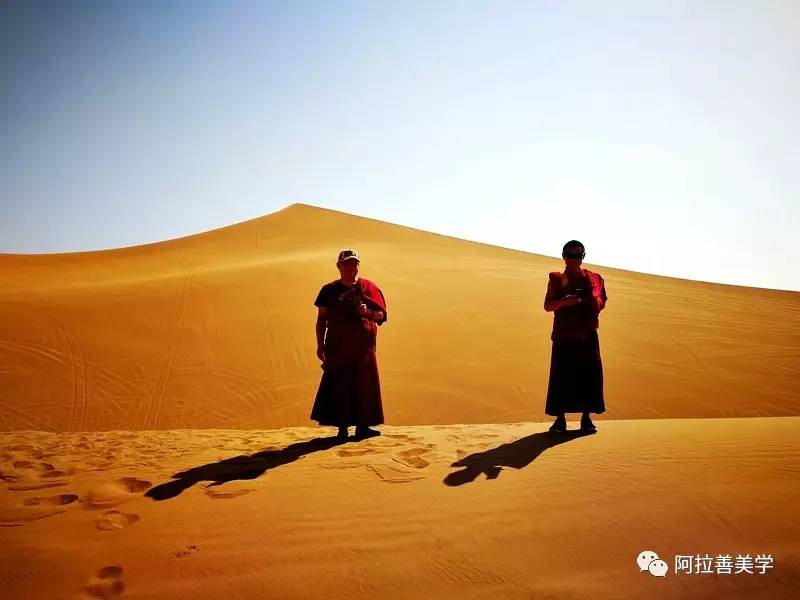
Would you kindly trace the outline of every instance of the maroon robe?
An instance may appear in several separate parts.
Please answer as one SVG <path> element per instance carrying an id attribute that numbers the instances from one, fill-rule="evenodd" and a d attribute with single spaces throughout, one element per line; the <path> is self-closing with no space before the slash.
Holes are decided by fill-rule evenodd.
<path id="1" fill-rule="evenodd" d="M 354 286 L 348 286 L 339 280 L 324 285 L 318 295 L 314 305 L 327 308 L 327 326 L 324 344 L 325 360 L 323 364 L 324 369 L 311 414 L 311 419 L 318 421 L 320 425 L 341 426 L 370 426 L 382 424 L 384 420 L 376 354 L 377 328 L 387 320 L 386 302 L 383 294 L 376 284 L 360 277 Z M 376 322 L 362 317 L 357 313 L 357 307 L 363 302 L 371 310 L 381 310 L 385 316 Z"/>
<path id="2" fill-rule="evenodd" d="M 554 417 L 569 412 L 604 413 L 605 409 L 603 390 L 603 374 L 597 330 L 599 326 L 598 313 L 604 309 L 607 299 L 603 278 L 598 274 L 583 268 L 574 275 L 557 272 L 550 273 L 546 299 L 551 300 L 561 299 L 568 294 L 578 294 L 583 300 L 577 306 L 565 307 L 555 311 L 552 335 L 552 351 L 545 413 Z"/>

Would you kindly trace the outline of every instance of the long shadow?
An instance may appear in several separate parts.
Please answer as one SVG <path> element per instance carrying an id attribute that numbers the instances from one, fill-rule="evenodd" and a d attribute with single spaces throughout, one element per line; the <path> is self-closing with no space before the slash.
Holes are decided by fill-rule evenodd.
<path id="1" fill-rule="evenodd" d="M 524 468 L 534 460 L 543 452 L 549 448 L 594 433 L 575 430 L 561 433 L 549 432 L 539 432 L 489 450 L 469 455 L 452 464 L 451 467 L 465 467 L 465 469 L 448 474 L 444 479 L 444 483 L 449 486 L 458 486 L 474 481 L 481 473 L 485 474 L 487 479 L 496 479 L 504 467 L 512 467 L 516 469 Z"/>
<path id="2" fill-rule="evenodd" d="M 191 468 L 173 475 L 173 480 L 154 487 L 147 491 L 145 495 L 157 501 L 173 498 L 200 481 L 211 481 L 208 487 L 219 485 L 235 480 L 249 480 L 257 478 L 270 469 L 293 462 L 307 454 L 328 449 L 347 442 L 349 440 L 338 440 L 336 436 L 315 438 L 307 441 L 294 443 L 282 449 L 276 450 L 266 450 L 250 455 L 243 455 Z"/>

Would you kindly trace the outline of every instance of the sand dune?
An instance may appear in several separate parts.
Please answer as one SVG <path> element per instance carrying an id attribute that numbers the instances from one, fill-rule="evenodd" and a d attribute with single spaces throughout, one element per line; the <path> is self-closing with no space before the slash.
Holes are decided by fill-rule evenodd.
<path id="1" fill-rule="evenodd" d="M 560 268 L 559 260 L 432 234 L 309 206 L 295 205 L 262 218 L 178 240 L 108 251 L 51 255 L 0 255 L 0 429 L 53 431 L 158 430 L 181 428 L 265 428 L 309 425 L 308 414 L 320 373 L 314 353 L 314 299 L 321 284 L 335 278 L 334 256 L 341 247 L 357 247 L 363 255 L 362 274 L 377 281 L 387 294 L 391 321 L 380 332 L 379 353 L 387 422 L 398 425 L 529 421 L 543 418 L 552 316 L 541 309 L 548 271 Z M 694 282 L 597 267 L 606 279 L 610 301 L 601 321 L 601 344 L 606 372 L 607 419 L 698 417 L 797 416 L 800 393 L 800 294 Z"/>
<path id="2" fill-rule="evenodd" d="M 167 598 L 172 599 L 438 598 L 483 599 L 789 598 L 800 585 L 800 527 L 793 515 L 800 499 L 797 399 L 800 395 L 800 294 L 669 279 L 601 267 L 610 297 L 601 325 L 608 411 L 598 419 L 598 435 L 548 434 L 543 414 L 552 316 L 541 309 L 547 273 L 561 264 L 554 259 L 455 239 L 297 204 L 266 217 L 187 238 L 110 251 L 40 256 L 0 255 L 0 431 L 0 597 L 15 599 Z M 362 274 L 379 282 L 388 296 L 390 321 L 380 332 L 379 349 L 387 424 L 378 438 L 338 443 L 307 420 L 320 372 L 314 353 L 314 298 L 321 284 L 335 278 L 335 252 L 351 245 L 362 251 Z M 675 573 L 675 555 L 771 555 L 772 569 L 731 575 Z M 656 551 L 670 568 L 664 579 L 639 570 L 635 558 L 644 550 Z"/>
<path id="3" fill-rule="evenodd" d="M 268 431 L 230 430 L 68 433 L 18 432 L 0 434 L 0 468 L 4 485 L 0 493 L 0 588 L 3 598 L 196 598 L 200 599 L 327 598 L 547 598 L 551 599 L 730 598 L 790 598 L 800 583 L 800 526 L 793 516 L 800 499 L 800 452 L 796 440 L 800 417 L 779 418 L 605 421 L 598 435 L 550 435 L 543 424 L 420 426 L 386 426 L 382 438 L 338 444 L 315 428 L 289 428 Z M 772 554 L 774 566 L 763 574 L 675 574 L 674 555 Z M 664 579 L 639 570 L 635 559 L 642 550 L 653 550 L 670 565 Z"/>

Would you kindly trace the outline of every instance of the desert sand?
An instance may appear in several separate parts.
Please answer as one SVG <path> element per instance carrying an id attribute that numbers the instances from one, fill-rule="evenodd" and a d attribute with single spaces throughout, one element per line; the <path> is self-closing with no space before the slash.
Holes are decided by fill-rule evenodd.
<path id="1" fill-rule="evenodd" d="M 2 547 L 1 583 L 5 598 L 495 598 L 711 598 L 790 598 L 800 583 L 799 526 L 794 514 L 800 501 L 800 452 L 796 440 L 800 417 L 604 421 L 597 435 L 550 434 L 543 423 L 433 426 L 385 426 L 382 437 L 339 444 L 317 428 L 71 433 L 22 432 L 3 434 Z M 775 566 L 764 574 L 673 574 L 674 555 L 772 554 Z M 671 566 L 664 579 L 640 571 L 634 560 L 642 550 L 653 550 Z"/>
<path id="2" fill-rule="evenodd" d="M 296 205 L 262 218 L 176 240 L 108 251 L 50 255 L 0 255 L 0 598 L 548 598 L 788 598 L 800 585 L 798 402 L 800 389 L 800 294 L 681 280 L 586 264 L 605 276 L 609 299 L 600 327 L 607 407 L 594 435 L 548 433 L 544 408 L 552 316 L 541 309 L 548 271 L 560 269 L 556 259 L 461 240 L 304 205 Z M 336 278 L 335 253 L 352 246 L 362 253 L 362 275 L 379 283 L 388 297 L 389 321 L 378 334 L 386 423 L 379 438 L 338 443 L 307 419 L 321 370 L 314 354 L 314 297 L 322 284 Z M 773 556 L 774 565 L 763 574 L 676 574 L 675 555 Z M 664 578 L 640 571 L 635 559 L 642 550 L 654 550 L 670 567 Z"/>

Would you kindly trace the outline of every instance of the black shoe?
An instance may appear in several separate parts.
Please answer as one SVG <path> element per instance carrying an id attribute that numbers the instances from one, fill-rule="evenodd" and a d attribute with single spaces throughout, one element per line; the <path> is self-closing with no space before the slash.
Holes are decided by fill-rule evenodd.
<path id="1" fill-rule="evenodd" d="M 365 426 L 360 426 L 356 427 L 355 436 L 356 439 L 363 439 L 371 437 L 379 436 L 382 434 L 378 431 Z"/>
<path id="2" fill-rule="evenodd" d="M 556 418 L 552 425 L 550 426 L 549 431 L 554 432 L 561 433 L 567 431 L 567 425 L 565 417 L 561 416 Z"/>
<path id="3" fill-rule="evenodd" d="M 339 427 L 336 437 L 339 440 L 347 440 L 349 436 L 348 429 L 347 427 Z"/>
<path id="4" fill-rule="evenodd" d="M 586 432 L 596 432 L 597 430 L 596 426 L 595 426 L 590 418 L 585 418 L 584 416 L 581 420 L 580 430 Z"/>

